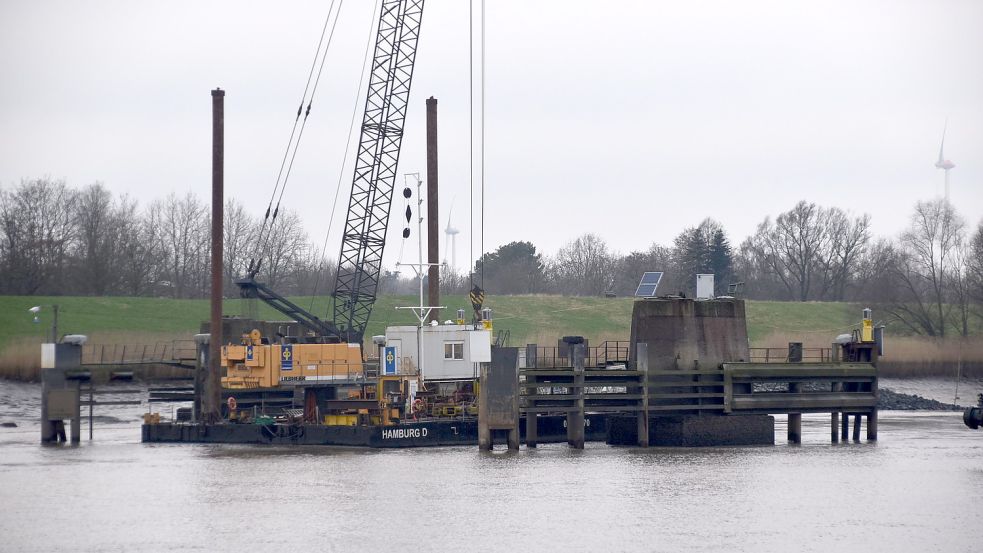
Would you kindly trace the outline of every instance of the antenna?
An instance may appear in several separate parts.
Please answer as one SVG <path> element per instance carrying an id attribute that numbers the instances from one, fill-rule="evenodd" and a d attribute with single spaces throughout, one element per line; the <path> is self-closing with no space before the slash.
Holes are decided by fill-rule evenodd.
<path id="1" fill-rule="evenodd" d="M 946 118 L 941 141 L 938 160 L 935 164 L 935 167 L 944 171 L 944 178 L 945 188 L 944 190 L 946 203 L 948 204 L 950 199 L 949 171 L 956 166 L 954 163 L 944 157 L 944 143 L 947 126 L 947 118 Z"/>

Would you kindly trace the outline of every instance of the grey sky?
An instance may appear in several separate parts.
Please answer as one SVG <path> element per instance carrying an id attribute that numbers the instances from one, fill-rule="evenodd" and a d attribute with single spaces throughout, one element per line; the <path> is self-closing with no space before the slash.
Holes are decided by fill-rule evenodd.
<path id="1" fill-rule="evenodd" d="M 872 214 L 876 235 L 893 235 L 902 228 L 915 201 L 942 194 L 942 173 L 934 168 L 943 121 L 950 118 L 945 155 L 957 164 L 951 175 L 953 203 L 973 226 L 983 217 L 983 1 L 786 2 L 487 1 L 486 250 L 513 240 L 530 240 L 549 254 L 580 233 L 596 232 L 620 253 L 668 242 L 681 230 L 710 215 L 721 222 L 738 245 L 764 217 L 789 209 L 800 199 Z M 47 175 L 80 185 L 98 180 L 143 202 L 192 189 L 207 199 L 210 175 L 210 88 L 226 88 L 226 190 L 259 214 L 265 208 L 329 2 L 73 2 L 4 0 L 0 10 L 0 185 L 8 186 L 24 178 Z M 453 199 L 459 266 L 466 267 L 469 253 L 467 2 L 427 0 L 400 173 L 425 172 L 424 99 L 432 95 L 440 100 L 441 228 Z M 373 7 L 367 0 L 346 0 L 284 204 L 300 213 L 315 242 L 324 239 Z M 347 198 L 342 198 L 329 243 L 329 257 L 336 257 Z M 386 263 L 391 266 L 399 250 L 400 218 L 393 217 Z M 345 167 L 341 193 L 348 195 L 351 165 Z"/>

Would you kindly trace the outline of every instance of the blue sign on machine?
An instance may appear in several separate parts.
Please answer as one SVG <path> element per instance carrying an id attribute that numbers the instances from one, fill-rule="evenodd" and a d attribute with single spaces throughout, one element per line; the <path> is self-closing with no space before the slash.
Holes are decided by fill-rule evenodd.
<path id="1" fill-rule="evenodd" d="M 292 345 L 282 345 L 281 348 L 281 370 L 292 370 L 293 366 L 293 362 Z"/>
<path id="2" fill-rule="evenodd" d="M 389 347 L 385 347 L 384 352 L 384 375 L 396 375 L 396 348 L 391 346 Z"/>
<path id="3" fill-rule="evenodd" d="M 254 350 L 252 345 L 248 345 L 246 348 L 246 360 L 249 361 L 253 361 L 254 359 Z"/>

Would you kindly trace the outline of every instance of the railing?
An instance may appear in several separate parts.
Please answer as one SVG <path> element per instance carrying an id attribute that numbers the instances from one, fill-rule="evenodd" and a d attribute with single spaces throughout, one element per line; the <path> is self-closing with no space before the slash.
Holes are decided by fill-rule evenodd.
<path id="1" fill-rule="evenodd" d="M 866 413 L 876 410 L 877 402 L 877 369 L 871 365 L 846 363 L 834 364 L 822 364 L 790 363 L 786 364 L 762 363 L 726 363 L 722 367 L 728 393 L 729 412 L 777 414 L 781 413 L 837 412 Z"/>
<path id="2" fill-rule="evenodd" d="M 626 341 L 606 341 L 597 346 L 586 347 L 584 363 L 585 367 L 594 367 L 598 368 L 627 363 L 630 342 Z M 525 361 L 529 368 L 539 368 L 544 369 L 569 367 L 571 363 L 569 356 L 569 347 L 535 346 L 535 361 L 534 366 L 530 366 L 533 359 L 530 358 L 528 348 L 526 352 Z"/>
<path id="3" fill-rule="evenodd" d="M 196 343 L 192 340 L 174 340 L 167 342 L 159 342 L 152 344 L 87 344 L 82 347 L 82 365 L 124 365 L 147 364 L 163 364 L 193 366 L 196 358 Z"/>
<path id="4" fill-rule="evenodd" d="M 641 372 L 624 369 L 586 369 L 579 375 L 569 368 L 529 368 L 520 370 L 520 410 L 525 413 L 563 413 L 582 410 L 589 412 L 626 412 L 639 410 L 642 404 L 644 384 Z"/>
<path id="5" fill-rule="evenodd" d="M 651 415 L 705 414 L 718 413 L 767 414 L 823 412 L 869 413 L 877 409 L 877 369 L 868 364 L 748 363 L 728 363 L 717 369 L 644 371 L 621 369 L 585 368 L 581 377 L 570 367 L 520 369 L 520 410 L 525 413 L 563 413 L 581 409 L 585 412 L 634 412 L 645 410 Z"/>
<path id="6" fill-rule="evenodd" d="M 796 362 L 789 355 L 789 348 L 750 348 L 750 362 L 755 363 L 783 363 Z M 832 348 L 801 348 L 802 355 L 801 362 L 826 363 L 837 362 L 833 357 L 833 352 Z"/>

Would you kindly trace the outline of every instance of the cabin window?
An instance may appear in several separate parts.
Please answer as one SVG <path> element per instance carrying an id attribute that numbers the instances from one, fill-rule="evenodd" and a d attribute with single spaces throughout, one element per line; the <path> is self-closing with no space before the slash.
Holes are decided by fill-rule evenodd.
<path id="1" fill-rule="evenodd" d="M 463 352 L 464 346 L 463 342 L 444 342 L 444 359 L 449 360 L 463 360 L 464 358 Z"/>

